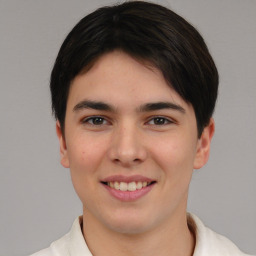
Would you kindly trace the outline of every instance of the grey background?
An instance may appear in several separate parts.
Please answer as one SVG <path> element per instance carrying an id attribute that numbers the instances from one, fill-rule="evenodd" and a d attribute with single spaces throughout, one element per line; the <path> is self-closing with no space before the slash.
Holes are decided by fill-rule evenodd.
<path id="1" fill-rule="evenodd" d="M 0 75 L 1 79 L 0 110 L 0 256 L 26 255 L 45 247 L 68 231 L 75 217 L 82 213 L 82 207 L 74 191 L 70 180 L 69 171 L 60 165 L 58 141 L 55 135 L 55 124 L 51 115 L 48 85 L 50 72 L 58 50 L 65 36 L 70 30 L 83 16 L 97 7 L 117 1 L 99 0 L 90 1 L 78 0 L 73 1 L 53 0 L 0 0 Z M 220 75 L 220 92 L 215 114 L 216 126 L 216 133 L 213 140 L 210 160 L 204 168 L 194 173 L 190 192 L 189 211 L 196 213 L 206 224 L 216 231 L 225 235 L 235 242 L 244 252 L 256 254 L 256 135 L 256 0 L 168 0 L 158 2 L 172 8 L 197 27 L 204 37 L 217 64 Z"/>

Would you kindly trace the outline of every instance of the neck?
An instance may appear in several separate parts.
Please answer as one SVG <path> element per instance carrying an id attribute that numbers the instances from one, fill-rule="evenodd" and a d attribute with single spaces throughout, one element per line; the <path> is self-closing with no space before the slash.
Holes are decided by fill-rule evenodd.
<path id="1" fill-rule="evenodd" d="M 169 255 L 186 256 L 192 256 L 193 254 L 195 243 L 195 239 L 193 234 L 188 227 L 186 212 L 182 215 L 173 216 L 173 218 L 163 225 L 158 225 L 155 229 L 137 234 L 124 234 L 107 228 L 100 223 L 96 221 L 90 213 L 84 210 L 83 217 L 83 232 L 87 245 L 94 256 L 136 256 L 145 255 L 149 256 L 157 255 L 165 256 Z"/>

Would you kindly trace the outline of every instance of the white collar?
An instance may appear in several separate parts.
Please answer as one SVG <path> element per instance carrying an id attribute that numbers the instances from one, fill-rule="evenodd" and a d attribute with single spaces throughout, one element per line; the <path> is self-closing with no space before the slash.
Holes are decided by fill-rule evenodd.
<path id="1" fill-rule="evenodd" d="M 196 244 L 193 256 L 215 256 L 219 255 L 232 256 L 246 256 L 246 254 L 242 253 L 232 242 L 225 237 L 216 233 L 205 226 L 199 218 L 193 214 L 187 213 L 189 226 L 193 228 L 196 238 Z M 64 246 L 68 251 L 70 256 L 92 256 L 92 255 L 84 239 L 81 228 L 82 220 L 82 215 L 75 220 L 69 233 L 64 237 L 58 241 L 53 243 L 51 247 L 55 247 L 55 251 L 60 245 L 64 250 Z"/>

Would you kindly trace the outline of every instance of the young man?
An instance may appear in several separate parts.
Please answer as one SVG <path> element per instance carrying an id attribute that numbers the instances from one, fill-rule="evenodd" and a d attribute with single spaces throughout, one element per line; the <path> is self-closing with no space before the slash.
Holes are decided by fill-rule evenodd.
<path id="1" fill-rule="evenodd" d="M 57 57 L 51 78 L 52 107 L 57 121 L 56 128 L 60 144 L 61 164 L 70 169 L 73 185 L 83 205 L 83 215 L 75 220 L 70 232 L 46 249 L 34 254 L 34 256 L 123 255 L 179 255 L 188 256 L 245 255 L 230 241 L 205 227 L 199 219 L 186 211 L 189 186 L 193 170 L 201 168 L 208 161 L 211 139 L 214 133 L 214 122 L 212 118 L 218 89 L 218 72 L 205 44 L 199 33 L 182 18 L 170 10 L 152 3 L 133 1 L 111 7 L 101 8 L 88 15 L 77 24 L 66 38 Z"/>

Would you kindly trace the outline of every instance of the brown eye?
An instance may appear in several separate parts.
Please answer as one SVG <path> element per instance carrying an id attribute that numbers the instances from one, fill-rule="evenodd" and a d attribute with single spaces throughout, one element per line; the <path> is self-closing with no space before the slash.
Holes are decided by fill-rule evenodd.
<path id="1" fill-rule="evenodd" d="M 104 119 L 100 117 L 96 117 L 91 120 L 94 125 L 100 125 L 104 123 Z"/>
<path id="2" fill-rule="evenodd" d="M 171 121 L 166 118 L 162 117 L 154 117 L 156 118 L 152 118 L 148 123 L 151 125 L 165 125 L 171 123 Z"/>
<path id="3" fill-rule="evenodd" d="M 166 119 L 164 118 L 158 117 L 160 118 L 154 118 L 154 124 L 157 125 L 162 125 L 166 123 Z"/>
<path id="4" fill-rule="evenodd" d="M 87 123 L 93 125 L 102 125 L 107 124 L 107 122 L 104 118 L 99 116 L 100 117 L 95 116 L 97 117 L 91 117 L 84 120 L 83 119 L 83 123 Z"/>

